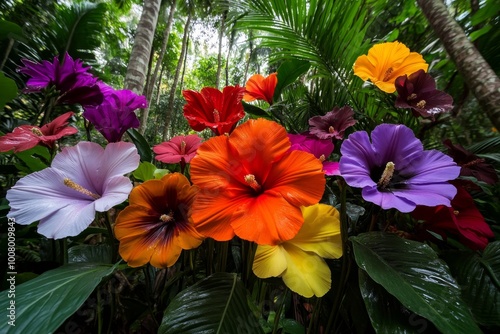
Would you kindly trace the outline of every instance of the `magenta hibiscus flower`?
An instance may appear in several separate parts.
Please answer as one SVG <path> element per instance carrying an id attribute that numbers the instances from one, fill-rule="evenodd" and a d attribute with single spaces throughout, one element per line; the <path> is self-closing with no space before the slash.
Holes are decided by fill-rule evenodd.
<path id="1" fill-rule="evenodd" d="M 339 168 L 339 163 L 337 162 L 325 161 L 330 156 L 334 149 L 334 145 L 330 139 L 319 139 L 306 133 L 307 134 L 288 134 L 288 137 L 291 143 L 290 151 L 297 150 L 304 151 L 312 154 L 322 162 L 323 166 L 323 171 L 327 176 L 336 175 L 340 175 Z"/>
<path id="2" fill-rule="evenodd" d="M 345 106 L 341 108 L 336 107 L 331 111 L 322 116 L 315 116 L 309 119 L 310 133 L 321 139 L 329 139 L 331 138 L 342 139 L 344 135 L 345 130 L 358 122 L 353 118 L 354 112 L 352 108 L 348 106 Z"/>
<path id="3" fill-rule="evenodd" d="M 108 144 L 105 149 L 95 143 L 87 142 L 80 142 L 76 146 L 66 148 L 54 158 L 51 167 L 28 175 L 20 179 L 7 193 L 6 197 L 10 204 L 11 209 L 8 216 L 16 219 L 16 224 L 27 225 L 40 220 L 37 231 L 46 237 L 56 239 L 79 234 L 94 220 L 95 212 L 105 212 L 114 206 L 121 203 L 127 199 L 132 187 L 130 179 L 122 175 L 133 171 L 138 167 L 140 158 L 135 147 L 132 143 L 121 142 Z"/>
<path id="4" fill-rule="evenodd" d="M 450 202 L 456 194 L 456 188 L 447 181 L 457 178 L 461 170 L 450 157 L 436 150 L 424 151 L 422 143 L 415 136 L 411 129 L 403 125 L 381 124 L 374 129 L 371 134 L 371 141 L 366 131 L 358 131 L 350 135 L 343 143 L 341 149 L 340 172 L 349 186 L 362 188 L 362 195 L 365 200 L 376 204 L 385 209 L 395 208 L 402 212 L 412 212 L 417 205 L 433 206 L 442 205 L 450 206 Z"/>
<path id="5" fill-rule="evenodd" d="M 153 151 L 157 154 L 156 156 L 156 160 L 166 163 L 170 164 L 179 163 L 189 163 L 196 154 L 198 148 L 201 144 L 202 139 L 198 135 L 194 134 L 196 135 L 178 136 L 174 137 L 170 140 L 157 145 L 153 147 Z"/>

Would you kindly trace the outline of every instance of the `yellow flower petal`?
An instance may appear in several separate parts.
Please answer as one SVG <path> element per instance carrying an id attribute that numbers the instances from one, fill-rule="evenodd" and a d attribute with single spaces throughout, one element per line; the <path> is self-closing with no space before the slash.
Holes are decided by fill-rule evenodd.
<path id="1" fill-rule="evenodd" d="M 252 269 L 256 276 L 260 278 L 277 277 L 281 275 L 285 271 L 287 267 L 287 262 L 284 249 L 280 246 L 258 245 L 255 255 Z"/>
<path id="2" fill-rule="evenodd" d="M 314 296 L 321 297 L 327 293 L 331 286 L 331 273 L 329 268 L 325 261 L 319 256 L 313 253 L 305 252 L 299 248 L 286 242 L 283 246 L 286 251 L 285 254 L 288 267 L 282 276 L 284 283 L 293 291 L 307 298 Z"/>

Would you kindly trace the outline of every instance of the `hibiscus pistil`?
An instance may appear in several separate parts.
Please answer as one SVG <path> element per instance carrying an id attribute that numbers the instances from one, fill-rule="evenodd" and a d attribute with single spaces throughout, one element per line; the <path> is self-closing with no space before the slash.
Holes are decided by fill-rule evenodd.
<path id="1" fill-rule="evenodd" d="M 31 132 L 38 136 L 43 136 L 43 134 L 40 129 L 39 129 L 35 127 L 34 126 L 31 130 Z"/>
<path id="2" fill-rule="evenodd" d="M 160 220 L 165 223 L 169 222 L 174 220 L 174 214 L 172 210 L 169 210 L 171 211 L 167 214 L 163 214 L 160 216 Z"/>
<path id="3" fill-rule="evenodd" d="M 220 114 L 218 110 L 216 109 L 213 110 L 214 122 L 216 123 L 220 122 Z"/>
<path id="4" fill-rule="evenodd" d="M 64 178 L 64 185 L 77 191 L 83 194 L 93 198 L 97 200 L 97 199 L 101 198 L 101 196 L 97 194 L 93 193 L 87 189 L 76 183 L 70 179 L 68 178 Z"/>
<path id="5" fill-rule="evenodd" d="M 335 131 L 335 130 L 333 126 L 329 126 L 328 131 L 330 133 L 334 133 Z"/>
<path id="6" fill-rule="evenodd" d="M 256 180 L 255 176 L 252 174 L 248 174 L 244 176 L 244 178 L 245 182 L 253 189 L 256 191 L 260 191 L 261 187 L 257 181 Z"/>
<path id="7" fill-rule="evenodd" d="M 394 174 L 395 166 L 394 162 L 389 161 L 386 165 L 386 166 L 379 181 L 378 180 L 377 186 L 381 187 L 382 189 L 386 188 L 389 184 Z"/>
<path id="8" fill-rule="evenodd" d="M 426 104 L 426 101 L 424 100 L 422 100 L 420 101 L 415 105 L 419 108 L 425 108 Z"/>
<path id="9" fill-rule="evenodd" d="M 388 81 L 393 71 L 393 69 L 394 68 L 390 67 L 385 71 L 383 81 Z"/>

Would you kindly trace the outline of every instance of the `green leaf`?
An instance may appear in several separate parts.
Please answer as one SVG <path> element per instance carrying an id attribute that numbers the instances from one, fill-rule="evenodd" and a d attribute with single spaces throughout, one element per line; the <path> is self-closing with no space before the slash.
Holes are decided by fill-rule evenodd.
<path id="1" fill-rule="evenodd" d="M 386 291 L 383 287 L 372 280 L 364 270 L 359 270 L 359 285 L 362 296 L 374 330 L 378 333 L 389 333 L 393 334 L 404 333 L 435 333 L 436 329 L 429 321 L 408 310 L 393 296 Z"/>
<path id="2" fill-rule="evenodd" d="M 139 166 L 133 173 L 134 178 L 144 181 L 151 180 L 149 179 L 154 179 L 154 173 L 157 169 L 156 166 L 151 163 L 147 161 L 142 161 Z"/>
<path id="3" fill-rule="evenodd" d="M 270 117 L 268 113 L 262 109 L 258 107 L 243 101 L 242 102 L 245 112 L 253 116 L 266 118 L 269 119 Z"/>
<path id="4" fill-rule="evenodd" d="M 481 324 L 487 326 L 500 326 L 500 241 L 496 241 L 489 244 L 485 249 L 481 257 L 477 252 L 461 252 L 445 253 L 443 256 L 457 280 L 462 290 L 462 295 L 464 299 L 468 304 L 476 320 Z"/>
<path id="5" fill-rule="evenodd" d="M 112 264 L 112 254 L 110 246 L 106 244 L 92 245 L 83 244 L 74 246 L 68 249 L 68 263 L 101 263 Z"/>
<path id="6" fill-rule="evenodd" d="M 262 333 L 258 322 L 247 303 L 247 291 L 234 273 L 221 273 L 214 274 L 179 293 L 171 302 L 165 311 L 158 333 L 178 334 L 201 333 Z"/>
<path id="7" fill-rule="evenodd" d="M 284 88 L 297 80 L 297 78 L 308 71 L 310 67 L 310 63 L 307 61 L 295 59 L 290 59 L 283 62 L 277 71 L 277 77 L 278 81 L 275 90 L 273 100 L 277 101 L 281 93 Z"/>
<path id="8" fill-rule="evenodd" d="M 160 179 L 167 174 L 171 172 L 167 169 L 156 169 L 153 174 L 154 178 L 156 179 Z"/>
<path id="9" fill-rule="evenodd" d="M 383 287 L 408 309 L 429 320 L 443 333 L 481 333 L 481 330 L 477 327 L 467 306 L 460 297 L 460 291 L 446 264 L 439 259 L 433 249 L 427 245 L 419 242 L 403 239 L 393 234 L 378 232 L 369 232 L 350 238 L 353 244 L 355 258 L 359 267 L 367 272 L 372 279 Z"/>
<path id="10" fill-rule="evenodd" d="M 472 42 L 476 40 L 480 37 L 489 32 L 493 26 L 489 25 L 485 25 L 484 27 L 478 30 L 471 33 L 469 37 L 471 41 Z"/>
<path id="11" fill-rule="evenodd" d="M 47 148 L 43 146 L 37 146 L 33 148 L 25 151 L 16 153 L 17 157 L 24 162 L 27 167 L 27 169 L 17 163 L 16 166 L 19 170 L 22 170 L 30 173 L 33 172 L 39 171 L 43 169 L 47 168 L 50 160 L 50 154 Z"/>
<path id="12" fill-rule="evenodd" d="M 10 38 L 26 42 L 26 40 L 24 36 L 23 29 L 18 25 L 13 22 L 4 20 L 0 20 L 0 41 L 4 40 L 2 39 Z"/>
<path id="13" fill-rule="evenodd" d="M 132 141 L 135 145 L 137 149 L 141 159 L 141 161 L 151 162 L 152 160 L 152 155 L 151 148 L 149 144 L 143 136 L 136 130 L 132 128 L 127 130 L 127 132 L 130 137 Z"/>
<path id="14" fill-rule="evenodd" d="M 2 73 L 4 72 L 0 72 L 0 110 L 4 110 L 3 109 L 6 103 L 11 101 L 12 100 L 16 97 L 18 92 L 17 87 L 14 80 L 11 79 L 7 77 Z"/>
<path id="15" fill-rule="evenodd" d="M 111 274 L 116 269 L 109 265 L 88 265 L 79 263 L 67 265 L 47 272 L 23 284 L 16 286 L 15 295 L 10 299 L 6 290 L 0 297 L 0 309 L 7 310 L 15 301 L 15 326 L 10 326 L 5 319 L 0 324 L 0 333 L 52 333 L 70 316 L 79 309 L 95 288 L 100 283 L 102 278 Z"/>

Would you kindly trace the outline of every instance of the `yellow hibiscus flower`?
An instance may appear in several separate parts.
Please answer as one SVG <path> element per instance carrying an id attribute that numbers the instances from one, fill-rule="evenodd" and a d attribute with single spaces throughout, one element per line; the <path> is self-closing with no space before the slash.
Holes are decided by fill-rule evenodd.
<path id="1" fill-rule="evenodd" d="M 373 82 L 378 88 L 387 93 L 391 93 L 395 92 L 395 81 L 398 76 L 409 75 L 421 69 L 427 72 L 428 65 L 420 54 L 415 52 L 410 52 L 409 48 L 397 41 L 393 42 L 383 43 L 375 45 L 368 51 L 368 55 L 363 55 L 357 58 L 353 67 L 354 74 L 359 77 L 364 81 L 369 80 Z"/>
<path id="2" fill-rule="evenodd" d="M 292 239 L 273 246 L 269 245 L 258 245 L 253 265 L 253 271 L 259 278 L 281 277 L 286 285 L 293 291 L 307 298 L 314 296 L 320 297 L 326 294 L 331 286 L 331 272 L 323 258 L 339 258 L 342 254 L 339 213 L 334 207 L 324 204 L 318 204 L 302 208 L 304 223 L 296 236 Z"/>

